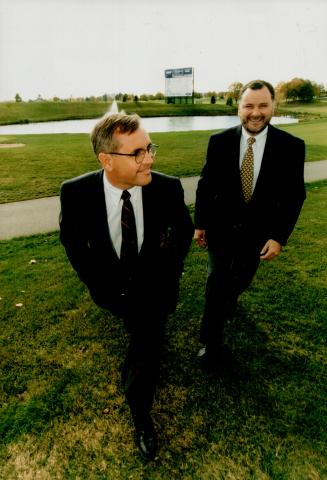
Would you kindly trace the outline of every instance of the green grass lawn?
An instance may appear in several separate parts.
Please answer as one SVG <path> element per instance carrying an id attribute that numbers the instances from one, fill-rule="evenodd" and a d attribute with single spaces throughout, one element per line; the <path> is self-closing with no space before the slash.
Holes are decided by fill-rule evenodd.
<path id="1" fill-rule="evenodd" d="M 285 112 L 290 115 L 295 114 L 300 116 L 307 115 L 326 117 L 327 115 L 327 100 L 321 100 L 316 102 L 310 103 L 297 103 L 299 102 L 291 103 L 285 103 L 279 106 L 279 112 L 281 113 Z"/>
<path id="2" fill-rule="evenodd" d="M 145 465 L 134 446 L 132 420 L 120 388 L 120 367 L 128 341 L 120 321 L 95 306 L 72 270 L 55 233 L 0 242 L 0 473 L 0 479 L 49 479 L 114 480 L 118 479 L 235 480 L 319 480 L 327 477 L 326 444 L 326 339 L 327 281 L 326 248 L 327 226 L 327 181 L 310 185 L 302 214 L 288 246 L 277 260 L 262 264 L 250 289 L 242 295 L 234 322 L 228 325 L 227 336 L 240 367 L 239 376 L 220 379 L 202 374 L 195 361 L 205 282 L 206 252 L 194 246 L 187 259 L 178 308 L 169 321 L 167 331 L 167 348 L 153 414 L 158 429 L 160 446 L 157 461 Z"/>
<path id="3" fill-rule="evenodd" d="M 108 111 L 112 102 L 56 102 L 42 101 L 40 102 L 0 102 L 0 125 L 20 123 L 92 118 L 98 118 Z M 141 117 L 158 116 L 199 115 L 227 115 L 236 114 L 237 110 L 237 104 L 231 107 L 227 106 L 225 100 L 218 99 L 217 103 L 213 105 L 208 103 L 208 99 L 203 99 L 203 102 L 200 101 L 193 105 L 168 105 L 161 101 L 129 102 L 118 102 L 119 110 L 124 110 L 128 113 L 138 113 Z M 295 115 L 301 118 L 314 118 L 327 116 L 327 102 L 322 100 L 312 103 L 283 103 L 278 106 L 277 114 L 286 115 Z"/>
<path id="4" fill-rule="evenodd" d="M 25 148 L 9 149 L 0 149 L 1 179 L 0 203 L 49 196 L 58 194 L 61 182 L 66 179 L 101 167 L 92 151 L 89 135 L 85 134 L 55 134 L 53 135 L 26 135 L 6 137 L 7 142 L 11 141 L 26 144 Z M 160 146 L 156 159 L 155 168 L 163 172 L 183 176 L 199 175 L 207 147 L 209 132 L 174 132 L 151 134 L 152 140 Z"/>
<path id="5" fill-rule="evenodd" d="M 0 149 L 1 176 L 0 203 L 44 197 L 58 194 L 61 181 L 100 167 L 92 151 L 89 135 L 85 134 L 49 134 L 47 135 L 22 135 L 0 136 L 0 143 L 25 143 L 25 147 L 13 149 Z M 209 137 L 214 132 L 210 131 L 197 131 L 195 132 L 181 132 L 155 133 L 151 135 L 153 141 L 159 145 L 158 154 L 156 158 L 155 168 L 163 172 L 179 176 L 188 176 L 199 175 L 204 161 Z M 306 140 L 308 161 L 314 160 L 327 159 L 327 118 L 298 124 L 281 126 L 281 128 Z"/>
<path id="6" fill-rule="evenodd" d="M 0 125 L 20 123 L 50 121 L 91 118 L 97 118 L 102 116 L 109 108 L 112 103 L 102 102 L 21 102 L 17 103 L 13 102 L 0 102 Z"/>
<path id="7" fill-rule="evenodd" d="M 111 106 L 111 102 L 23 102 L 19 103 L 11 102 L 0 102 L 0 125 L 10 124 L 48 121 L 78 119 L 91 118 L 98 118 L 105 114 Z M 169 105 L 162 102 L 147 102 L 118 102 L 119 111 L 123 110 L 127 113 L 138 113 L 141 117 L 158 116 L 204 115 L 227 115 L 236 114 L 236 106 L 230 107 L 220 103 L 213 105 L 209 104 L 181 105 Z"/>
<path id="8" fill-rule="evenodd" d="M 306 156 L 308 161 L 317 160 L 327 159 L 327 118 L 322 119 L 313 120 L 306 122 L 290 125 L 284 125 L 282 129 L 292 134 L 301 138 L 305 141 L 306 145 Z"/>

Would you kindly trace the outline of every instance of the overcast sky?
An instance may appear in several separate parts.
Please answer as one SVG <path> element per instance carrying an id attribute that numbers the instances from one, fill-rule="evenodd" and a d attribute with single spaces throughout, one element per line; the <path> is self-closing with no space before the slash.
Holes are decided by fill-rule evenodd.
<path id="1" fill-rule="evenodd" d="M 196 91 L 226 90 L 233 81 L 246 82 L 255 78 L 262 78 L 276 85 L 280 81 L 287 81 L 297 76 L 327 85 L 327 0 L 125 0 L 0 0 L 0 101 L 13 99 L 18 92 L 24 100 L 34 99 L 40 94 L 43 98 L 100 95 L 107 93 L 129 92 L 135 94 L 165 92 L 164 69 L 194 66 Z"/>

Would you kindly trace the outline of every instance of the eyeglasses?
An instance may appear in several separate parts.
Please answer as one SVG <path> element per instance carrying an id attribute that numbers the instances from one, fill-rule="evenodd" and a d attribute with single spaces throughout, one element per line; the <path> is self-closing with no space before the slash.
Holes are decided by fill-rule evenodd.
<path id="1" fill-rule="evenodd" d="M 107 152 L 108 154 L 115 155 L 123 156 L 134 157 L 135 161 L 137 164 L 141 164 L 144 160 L 146 153 L 149 153 L 153 158 L 156 154 L 156 153 L 158 145 L 150 143 L 147 147 L 146 149 L 139 149 L 135 151 L 136 152 L 130 154 L 115 152 Z"/>

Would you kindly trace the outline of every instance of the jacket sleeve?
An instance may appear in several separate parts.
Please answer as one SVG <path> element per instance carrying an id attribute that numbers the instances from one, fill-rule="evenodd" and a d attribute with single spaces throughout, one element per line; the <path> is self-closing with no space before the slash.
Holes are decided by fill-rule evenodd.
<path id="1" fill-rule="evenodd" d="M 60 239 L 66 251 L 69 261 L 79 277 L 88 287 L 92 284 L 93 272 L 93 264 L 87 236 L 83 227 L 83 221 L 81 213 L 81 209 L 80 195 L 77 188 L 73 182 L 68 181 L 63 183 L 61 187 L 60 194 L 61 209 L 59 218 L 60 232 Z"/>
<path id="2" fill-rule="evenodd" d="M 282 245 L 286 245 L 287 241 L 293 230 L 300 214 L 302 206 L 306 197 L 304 179 L 305 144 L 303 140 L 293 137 L 294 141 L 288 156 L 289 162 L 289 166 L 286 172 L 281 172 L 284 176 L 284 187 L 280 198 L 279 211 L 272 222 L 271 227 L 270 238 L 276 240 Z"/>
<path id="3" fill-rule="evenodd" d="M 165 197 L 168 210 L 168 214 L 166 226 L 166 230 L 163 236 L 163 241 L 160 246 L 159 265 L 156 271 L 160 275 L 159 284 L 161 284 L 161 292 L 165 292 L 165 305 L 168 312 L 173 312 L 176 307 L 179 295 L 179 283 L 184 267 L 184 261 L 192 241 L 194 230 L 193 223 L 189 212 L 184 200 L 184 193 L 180 180 L 175 178 L 170 184 L 170 192 L 166 191 Z"/>
<path id="4" fill-rule="evenodd" d="M 212 160 L 214 148 L 214 140 L 212 136 L 209 141 L 206 158 L 206 160 L 201 173 L 196 192 L 195 211 L 194 221 L 196 229 L 206 230 L 208 226 L 210 209 L 209 206 L 211 200 L 210 199 L 212 195 L 212 183 L 216 176 L 213 170 L 214 163 Z"/>
<path id="5" fill-rule="evenodd" d="M 185 203 L 184 198 L 184 193 L 182 185 L 179 179 L 176 183 L 176 191 L 175 204 L 173 207 L 173 214 L 174 226 L 176 233 L 176 241 L 178 253 L 178 257 L 183 261 L 187 254 L 193 237 L 194 229 L 193 223 L 188 209 Z"/>
<path id="6" fill-rule="evenodd" d="M 192 220 L 188 209 L 184 201 L 184 193 L 182 185 L 179 179 L 171 177 L 169 183 L 165 184 L 169 190 L 162 191 L 162 198 L 165 198 L 165 206 L 161 220 L 162 230 L 160 243 L 161 259 L 161 265 L 164 272 L 166 272 L 167 277 L 176 277 L 176 281 L 182 272 L 184 260 L 188 252 L 193 237 L 194 229 Z"/>

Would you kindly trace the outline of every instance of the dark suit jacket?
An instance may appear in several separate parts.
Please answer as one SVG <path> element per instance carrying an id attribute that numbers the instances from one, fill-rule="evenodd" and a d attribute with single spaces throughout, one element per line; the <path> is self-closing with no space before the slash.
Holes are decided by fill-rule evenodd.
<path id="1" fill-rule="evenodd" d="M 129 285 L 130 301 L 136 301 L 145 307 L 149 301 L 159 309 L 166 309 L 170 312 L 175 308 L 178 294 L 179 279 L 183 268 L 183 262 L 191 242 L 193 233 L 193 224 L 184 201 L 183 190 L 179 179 L 158 173 L 153 171 L 151 183 L 142 187 L 144 222 L 144 238 L 134 275 Z M 108 227 L 103 182 L 103 170 L 98 170 L 64 182 L 61 188 L 60 238 L 66 250 L 68 258 L 79 277 L 88 287 L 92 297 L 99 306 L 110 309 L 113 313 L 120 314 L 120 302 L 123 279 L 120 261 L 112 244 Z"/>
<path id="2" fill-rule="evenodd" d="M 305 190 L 303 176 L 305 152 L 305 146 L 302 140 L 272 126 L 268 126 L 267 138 L 260 171 L 252 198 L 248 204 L 244 202 L 242 193 L 239 163 L 241 129 L 240 125 L 211 136 L 209 143 L 206 160 L 197 188 L 195 216 L 195 229 L 206 229 L 209 248 L 229 242 L 236 232 L 241 232 L 257 244 L 260 250 L 268 239 L 274 239 L 284 246 L 297 221 L 305 196 Z"/>

